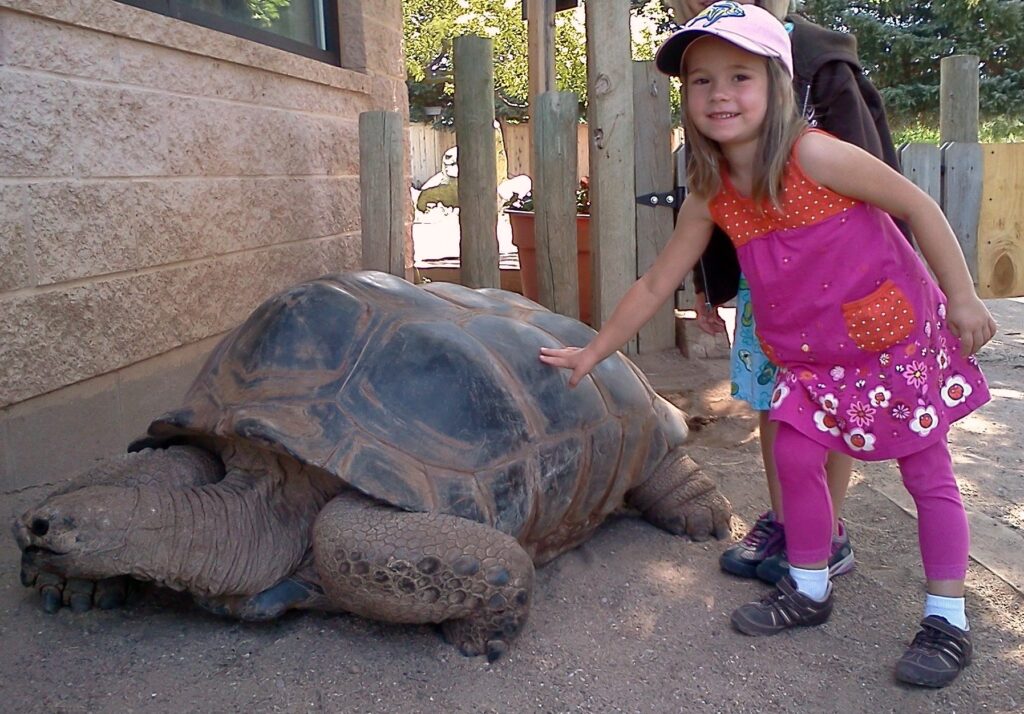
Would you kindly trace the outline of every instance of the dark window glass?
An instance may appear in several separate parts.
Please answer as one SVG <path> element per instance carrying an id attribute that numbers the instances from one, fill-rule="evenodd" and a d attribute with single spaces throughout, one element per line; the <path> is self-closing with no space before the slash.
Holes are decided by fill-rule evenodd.
<path id="1" fill-rule="evenodd" d="M 335 64 L 339 64 L 337 29 L 337 0 L 119 0 L 122 2 L 190 22 Z"/>

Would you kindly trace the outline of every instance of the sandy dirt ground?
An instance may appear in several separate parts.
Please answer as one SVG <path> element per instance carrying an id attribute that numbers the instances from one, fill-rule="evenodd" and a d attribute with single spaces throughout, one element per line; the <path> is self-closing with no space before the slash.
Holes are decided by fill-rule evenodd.
<path id="1" fill-rule="evenodd" d="M 10 536 L 0 540 L 0 710 L 7 712 L 841 712 L 1024 712 L 1024 473 L 1019 425 L 1024 421 L 1024 301 L 992 302 L 1003 332 L 979 355 L 994 388 L 994 403 L 953 430 L 952 444 L 975 534 L 967 603 L 976 649 L 975 661 L 954 685 L 939 691 L 911 689 L 893 681 L 892 665 L 916 630 L 923 594 L 912 505 L 902 493 L 894 465 L 858 465 L 845 513 L 858 561 L 857 570 L 836 580 L 836 610 L 826 626 L 755 640 L 732 631 L 727 617 L 733 608 L 767 591 L 763 585 L 721 574 L 716 561 L 727 542 L 696 543 L 671 536 L 629 515 L 613 518 L 589 542 L 539 570 L 531 619 L 508 655 L 494 664 L 456 654 L 432 627 L 387 625 L 344 615 L 294 613 L 270 624 L 244 624 L 207 615 L 175 593 L 151 592 L 114 611 L 44 615 L 36 596 L 18 583 L 18 552 Z M 727 363 L 721 360 L 686 361 L 668 352 L 641 360 L 655 385 L 690 414 L 707 418 L 707 425 L 693 433 L 691 453 L 715 477 L 735 507 L 734 532 L 745 532 L 766 500 L 753 415 L 728 397 Z M 0 495 L 0 516 L 7 521 L 51 490 L 43 487 Z"/>

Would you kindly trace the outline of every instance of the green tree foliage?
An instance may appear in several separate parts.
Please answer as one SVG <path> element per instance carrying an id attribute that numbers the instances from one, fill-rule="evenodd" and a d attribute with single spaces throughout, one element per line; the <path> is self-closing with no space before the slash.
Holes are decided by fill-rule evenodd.
<path id="1" fill-rule="evenodd" d="M 472 34 L 493 38 L 494 43 L 494 66 L 496 93 L 496 116 L 520 120 L 527 115 L 528 78 L 527 25 L 522 19 L 520 0 L 403 0 L 404 34 L 411 117 L 414 122 L 424 118 L 423 107 L 432 105 L 442 107 L 441 121 L 450 122 L 453 87 L 453 39 L 459 35 Z M 556 76 L 559 90 L 575 92 L 582 98 L 586 92 L 586 48 L 583 28 L 574 23 L 572 13 L 559 13 L 556 17 Z"/>
<path id="2" fill-rule="evenodd" d="M 1024 4 L 1019 0 L 864 0 L 855 3 L 841 0 L 806 0 L 802 11 L 811 19 L 825 26 L 854 33 L 858 40 L 860 57 L 872 80 L 885 96 L 888 111 L 895 124 L 921 123 L 934 125 L 938 124 L 940 59 L 953 54 L 975 54 L 981 59 L 980 104 L 982 118 L 1020 117 L 1024 98 Z"/>

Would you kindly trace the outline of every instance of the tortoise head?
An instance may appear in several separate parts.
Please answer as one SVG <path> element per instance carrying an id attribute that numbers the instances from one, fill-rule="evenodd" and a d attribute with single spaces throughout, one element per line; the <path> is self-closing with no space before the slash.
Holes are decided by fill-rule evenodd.
<path id="1" fill-rule="evenodd" d="M 14 522 L 14 536 L 23 553 L 23 567 L 55 573 L 67 577 L 98 579 L 128 573 L 131 559 L 128 553 L 128 533 L 140 527 L 136 520 L 139 509 L 138 488 L 102 485 L 84 487 L 52 496 L 25 512 Z"/>
<path id="2" fill-rule="evenodd" d="M 140 562 L 167 549 L 176 519 L 170 495 L 174 491 L 215 481 L 223 477 L 223 467 L 217 458 L 205 450 L 187 446 L 175 446 L 165 449 L 150 449 L 100 461 L 16 519 L 13 528 L 15 538 L 23 553 L 23 566 L 70 577 L 96 579 L 135 572 Z"/>

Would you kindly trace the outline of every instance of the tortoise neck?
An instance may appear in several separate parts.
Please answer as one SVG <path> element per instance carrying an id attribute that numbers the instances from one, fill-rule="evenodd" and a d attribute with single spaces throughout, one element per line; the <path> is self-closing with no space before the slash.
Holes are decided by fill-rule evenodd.
<path id="1" fill-rule="evenodd" d="M 311 526 L 322 506 L 342 489 L 340 482 L 321 471 L 304 465 L 288 457 L 249 447 L 228 449 L 222 454 L 228 472 L 219 483 L 184 489 L 141 489 L 138 513 L 155 513 L 158 524 L 138 524 L 143 530 L 155 526 L 161 541 L 147 553 L 137 553 L 133 560 L 140 564 L 135 576 L 201 596 L 253 595 L 273 585 L 298 567 L 309 550 Z M 153 543 L 152 539 L 129 536 L 128 543 Z"/>

